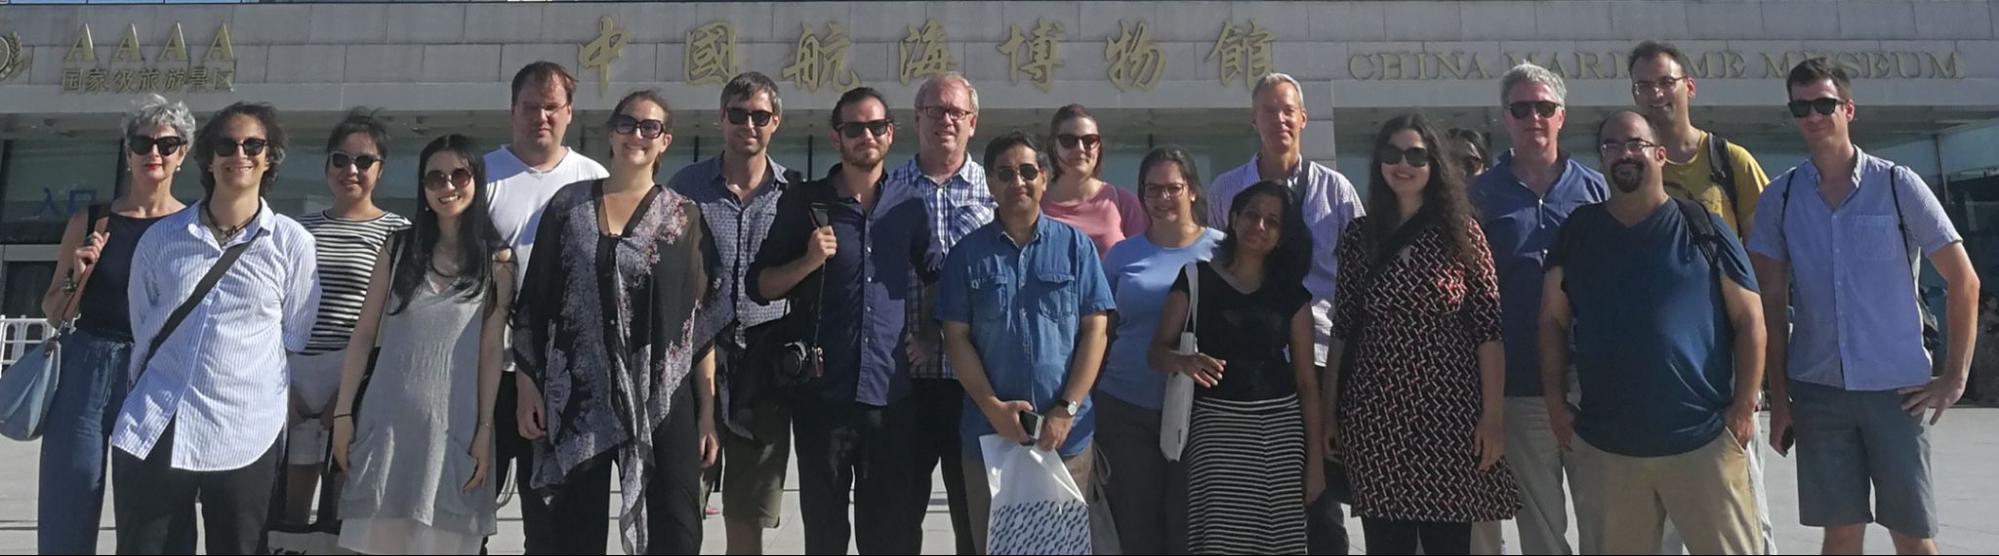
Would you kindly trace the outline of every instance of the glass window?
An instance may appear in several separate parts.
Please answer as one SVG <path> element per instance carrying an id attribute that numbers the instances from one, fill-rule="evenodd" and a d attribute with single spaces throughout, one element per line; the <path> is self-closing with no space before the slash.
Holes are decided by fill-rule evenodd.
<path id="1" fill-rule="evenodd" d="M 98 140 L 37 139 L 10 141 L 11 157 L 4 171 L 4 201 L 0 201 L 1 243 L 57 243 L 70 215 L 94 202 L 108 202 L 114 198 L 120 181 L 119 141 Z M 183 169 L 182 176 L 192 175 L 192 169 Z"/>

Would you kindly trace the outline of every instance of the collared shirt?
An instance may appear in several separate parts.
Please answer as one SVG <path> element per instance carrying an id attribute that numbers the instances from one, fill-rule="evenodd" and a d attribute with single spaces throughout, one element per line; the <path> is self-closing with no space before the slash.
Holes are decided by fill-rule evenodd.
<path id="1" fill-rule="evenodd" d="M 1351 221 L 1365 214 L 1365 210 L 1350 181 L 1343 175 L 1316 162 L 1304 161 L 1287 178 L 1312 239 L 1313 261 L 1304 285 L 1313 294 L 1312 311 L 1315 323 L 1315 364 L 1325 366 L 1332 321 L 1330 316 L 1338 271 L 1337 252 L 1338 239 Z M 1247 163 L 1217 176 L 1210 188 L 1208 224 L 1224 231 L 1228 229 L 1228 211 L 1236 194 L 1263 180 L 1258 173 L 1259 153 Z"/>
<path id="2" fill-rule="evenodd" d="M 225 244 L 219 244 L 199 219 L 204 207 L 198 204 L 160 221 L 139 241 L 128 291 L 136 347 L 129 371 L 134 380 L 116 421 L 110 444 L 136 457 L 146 459 L 170 423 L 174 428 L 171 467 L 191 471 L 226 471 L 248 466 L 265 454 L 287 422 L 289 380 L 286 351 L 303 351 L 309 339 L 319 298 L 314 238 L 301 225 L 262 206 L 248 226 Z M 143 353 L 172 311 L 182 303 L 229 246 L 251 241 L 238 260 L 167 338 L 149 363 Z"/>
<path id="3" fill-rule="evenodd" d="M 736 346 L 745 346 L 744 329 L 778 319 L 787 313 L 788 303 L 781 299 L 767 304 L 754 301 L 749 295 L 755 284 L 747 279 L 749 267 L 772 227 L 780 197 L 790 181 L 785 167 L 768 158 L 763 180 L 746 202 L 729 189 L 720 155 L 685 166 L 670 179 L 669 188 L 693 200 L 699 207 L 718 252 L 716 266 L 722 285 L 713 304 L 703 309 L 720 318 L 732 319 L 727 331 Z"/>
<path id="4" fill-rule="evenodd" d="M 969 324 L 971 340 L 994 392 L 1003 401 L 1029 401 L 1040 414 L 1053 410 L 1065 387 L 1075 350 L 1082 317 L 1115 309 L 1115 304 L 1091 239 L 1074 228 L 1042 216 L 1036 220 L 1034 236 L 1022 243 L 1008 236 L 997 221 L 968 234 L 947 257 L 938 290 L 937 320 Z M 1089 394 L 1084 395 L 1074 420 L 1068 437 L 1058 451 L 1065 457 L 1076 455 L 1089 445 L 1095 423 Z M 961 421 L 961 442 L 966 453 L 976 453 L 980 436 L 995 433 L 983 413 L 967 397 Z"/>
<path id="5" fill-rule="evenodd" d="M 1914 171 L 1855 149 L 1854 190 L 1840 206 L 1832 207 L 1818 191 L 1820 172 L 1809 158 L 1775 180 L 1764 191 L 1749 242 L 1750 252 L 1789 263 L 1793 286 L 1794 327 L 1789 342 L 1787 374 L 1790 379 L 1854 391 L 1882 391 L 1927 384 L 1931 375 L 1931 355 L 1922 347 L 1921 322 L 1917 306 L 1916 272 L 1910 256 L 1931 254 L 1962 239 L 1932 191 Z M 1903 242 L 1902 224 L 1912 245 Z"/>
<path id="6" fill-rule="evenodd" d="M 791 188 L 779 199 L 776 218 L 745 279 L 754 284 L 764 272 L 802 257 L 814 228 L 810 211 L 814 205 L 824 205 L 840 247 L 821 269 L 792 288 L 787 297 L 801 310 L 819 309 L 818 344 L 823 350 L 823 375 L 806 386 L 806 391 L 823 399 L 886 406 L 907 396 L 911 369 L 905 353 L 908 308 L 919 299 L 924 286 L 933 283 L 943 256 L 930 236 L 926 209 L 914 189 L 881 180 L 874 184 L 878 198 L 871 209 L 837 192 L 841 166 L 835 165 L 826 178 Z M 751 299 L 765 301 L 760 292 L 753 292 Z"/>
<path id="7" fill-rule="evenodd" d="M 964 237 L 993 220 L 997 205 L 988 188 L 984 168 L 968 157 L 956 172 L 941 183 L 931 179 L 923 172 L 916 156 L 891 172 L 887 179 L 890 185 L 912 187 L 924 201 L 930 220 L 930 230 L 941 253 L 948 254 Z M 930 364 L 916 367 L 913 371 L 914 378 L 954 380 L 954 374 L 946 361 L 939 341 L 939 348 L 932 355 Z M 911 306 L 907 317 L 910 324 L 932 316 L 934 308 L 918 303 Z"/>
<path id="8" fill-rule="evenodd" d="M 610 174 L 602 165 L 578 152 L 566 149 L 561 160 L 547 172 L 539 171 L 522 161 L 510 150 L 504 146 L 484 155 L 488 182 L 483 190 L 489 199 L 489 211 L 495 228 L 512 249 L 514 259 L 522 272 L 517 273 L 517 285 L 525 279 L 543 210 L 553 196 L 565 186 L 575 183 L 607 178 Z"/>
<path id="9" fill-rule="evenodd" d="M 1469 191 L 1494 260 L 1501 298 L 1503 339 L 1506 356 L 1506 396 L 1537 397 L 1542 395 L 1538 337 L 1545 261 L 1563 224 L 1577 207 L 1604 202 L 1610 197 L 1603 175 L 1563 154 L 1562 169 L 1544 198 L 1527 187 L 1512 171 L 1513 153 L 1503 153 L 1494 167 L 1480 176 Z"/>

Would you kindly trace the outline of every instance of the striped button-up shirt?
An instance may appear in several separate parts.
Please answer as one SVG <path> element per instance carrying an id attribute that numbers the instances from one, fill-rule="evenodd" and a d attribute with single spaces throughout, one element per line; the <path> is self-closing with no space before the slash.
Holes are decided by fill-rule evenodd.
<path id="1" fill-rule="evenodd" d="M 1350 181 L 1338 172 L 1315 162 L 1302 161 L 1285 181 L 1292 190 L 1312 239 L 1312 263 L 1304 284 L 1314 297 L 1311 305 L 1315 323 L 1315 364 L 1325 367 L 1331 326 L 1331 311 L 1338 268 L 1336 243 L 1348 224 L 1364 214 L 1365 209 Z M 1228 212 L 1235 196 L 1260 181 L 1257 154 L 1246 164 L 1218 175 L 1209 187 L 1210 194 L 1208 224 L 1226 232 L 1229 228 Z"/>
<path id="2" fill-rule="evenodd" d="M 249 466 L 266 453 L 286 424 L 288 376 L 286 352 L 305 349 L 319 304 L 314 240 L 301 224 L 262 207 L 246 228 L 223 245 L 198 221 L 204 207 L 197 205 L 162 220 L 139 241 L 127 294 L 136 348 L 130 371 L 134 380 L 117 419 L 110 444 L 142 460 L 149 455 L 168 426 L 175 426 L 170 467 L 193 471 L 225 471 Z M 239 259 L 163 343 L 149 363 L 142 356 L 170 313 L 192 294 L 199 281 L 231 245 L 252 242 Z"/>
<path id="3" fill-rule="evenodd" d="M 783 299 L 767 304 L 755 302 L 749 292 L 755 286 L 746 280 L 751 265 L 771 228 L 777 212 L 778 199 L 791 181 L 786 175 L 787 169 L 769 158 L 763 181 L 748 200 L 740 199 L 727 185 L 720 156 L 716 156 L 688 165 L 677 172 L 669 182 L 669 188 L 691 199 L 698 205 L 718 253 L 717 270 L 721 273 L 722 287 L 705 311 L 716 318 L 729 319 L 730 325 L 725 332 L 737 347 L 746 347 L 745 329 L 778 319 L 788 312 L 788 303 Z"/>
<path id="4" fill-rule="evenodd" d="M 925 175 L 916 158 L 912 157 L 908 162 L 892 171 L 887 178 L 887 188 L 913 187 L 924 200 L 930 218 L 933 241 L 938 243 L 939 253 L 947 254 L 963 238 L 993 220 L 997 203 L 988 189 L 984 168 L 968 158 L 952 176 L 940 183 Z M 920 379 L 954 379 L 955 375 L 945 362 L 940 338 L 930 364 L 913 367 L 912 377 Z M 908 322 L 913 328 L 921 319 L 930 318 L 934 312 L 934 303 L 908 303 Z M 921 290 L 912 292 L 916 300 L 921 298 Z M 924 283 L 912 276 L 911 285 Z"/>

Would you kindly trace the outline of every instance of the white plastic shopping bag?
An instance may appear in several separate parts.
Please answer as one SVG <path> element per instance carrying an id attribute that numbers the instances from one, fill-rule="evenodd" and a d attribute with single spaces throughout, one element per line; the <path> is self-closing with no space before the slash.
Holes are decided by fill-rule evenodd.
<path id="1" fill-rule="evenodd" d="M 1090 511 L 1082 492 L 1057 454 L 1030 446 L 1019 446 L 994 433 L 980 438 L 991 498 L 987 550 L 992 555 L 1027 555 L 1092 554 Z"/>

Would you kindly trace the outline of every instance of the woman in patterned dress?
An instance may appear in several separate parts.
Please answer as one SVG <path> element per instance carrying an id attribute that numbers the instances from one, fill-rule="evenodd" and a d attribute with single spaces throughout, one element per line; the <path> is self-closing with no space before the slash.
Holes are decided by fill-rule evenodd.
<path id="1" fill-rule="evenodd" d="M 671 116 L 666 101 L 654 90 L 630 93 L 616 105 L 609 122 L 610 177 L 566 186 L 548 202 L 535 241 L 538 253 L 529 262 L 517 309 L 514 345 L 520 370 L 537 382 L 543 395 L 543 423 L 524 415 L 520 422 L 523 436 L 535 440 L 531 495 L 548 499 L 555 554 L 605 554 L 610 485 L 618 487 L 618 535 L 627 554 L 692 554 L 700 552 L 702 530 L 699 491 L 701 469 L 714 463 L 718 449 L 714 424 L 715 369 L 711 341 L 720 327 L 702 319 L 701 303 L 718 288 L 709 281 L 713 250 L 695 203 L 655 181 L 657 163 L 671 141 Z"/>
<path id="2" fill-rule="evenodd" d="M 1351 224 L 1340 239 L 1334 337 L 1339 339 L 1338 418 L 1327 441 L 1343 445 L 1353 491 L 1354 513 L 1363 519 L 1368 554 L 1446 554 L 1468 553 L 1472 523 L 1512 518 L 1519 505 L 1516 485 L 1504 463 L 1501 403 L 1503 376 L 1499 297 L 1489 250 L 1472 214 L 1456 163 L 1442 155 L 1438 132 L 1420 115 L 1410 114 L 1391 119 L 1378 134 L 1371 172 L 1368 215 Z"/>

